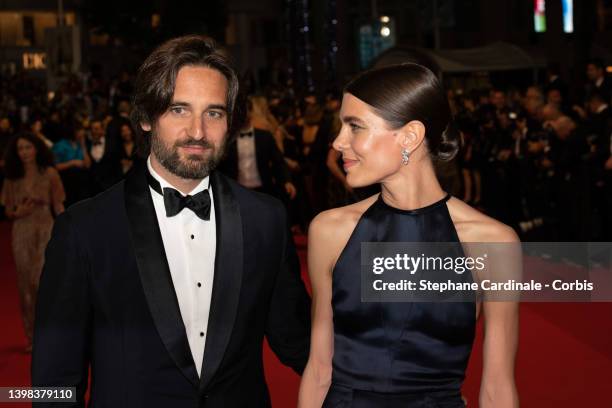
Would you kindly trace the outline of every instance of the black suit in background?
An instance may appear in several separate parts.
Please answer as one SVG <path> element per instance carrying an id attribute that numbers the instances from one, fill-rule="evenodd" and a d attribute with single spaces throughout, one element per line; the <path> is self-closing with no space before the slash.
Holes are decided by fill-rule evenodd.
<path id="1" fill-rule="evenodd" d="M 92 146 L 92 142 L 88 140 L 87 147 L 91 160 L 91 166 L 89 170 L 90 176 L 90 190 L 92 196 L 97 194 L 106 190 L 119 181 L 123 175 L 121 167 L 120 154 L 119 148 L 122 148 L 106 138 L 104 153 L 100 161 L 95 161 L 91 153 Z"/>
<path id="2" fill-rule="evenodd" d="M 255 151 L 257 167 L 261 180 L 262 184 L 260 191 L 277 196 L 282 197 L 285 183 L 290 181 L 289 171 L 285 162 L 282 154 L 278 148 L 272 134 L 264 130 L 254 128 Z M 238 164 L 237 138 L 233 138 L 228 143 L 226 156 L 221 166 L 223 172 L 237 181 L 239 169 Z"/>
<path id="3" fill-rule="evenodd" d="M 585 89 L 585 96 L 588 98 L 594 92 L 598 92 L 603 98 L 605 103 L 608 104 L 612 103 L 611 99 L 612 97 L 612 80 L 607 76 L 605 76 L 601 84 L 597 87 L 596 83 L 591 81 L 586 84 Z"/>
<path id="4" fill-rule="evenodd" d="M 300 277 L 299 263 L 286 224 L 286 216 L 282 205 L 275 199 L 243 188 L 216 171 L 211 176 L 217 231 L 217 246 L 214 281 L 201 379 L 197 374 L 178 305 L 146 176 L 146 168 L 143 163 L 133 169 L 124 180 L 102 194 L 76 205 L 58 217 L 47 252 L 38 299 L 32 365 L 33 386 L 76 386 L 79 403 L 65 405 L 38 403 L 36 407 L 82 406 L 88 378 L 88 367 L 91 363 L 91 406 L 112 408 L 161 407 L 270 407 L 270 402 L 263 371 L 262 344 L 264 335 L 281 361 L 301 373 L 307 361 L 309 343 L 310 301 Z"/>

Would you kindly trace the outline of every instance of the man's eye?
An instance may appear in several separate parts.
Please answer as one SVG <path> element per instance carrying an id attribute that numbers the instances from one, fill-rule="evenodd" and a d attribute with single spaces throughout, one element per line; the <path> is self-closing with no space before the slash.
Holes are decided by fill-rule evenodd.
<path id="1" fill-rule="evenodd" d="M 349 123 L 349 125 L 352 131 L 356 131 L 361 129 L 363 128 L 353 123 Z"/>
<path id="2" fill-rule="evenodd" d="M 172 113 L 180 115 L 184 114 L 186 111 L 184 107 L 177 106 L 179 107 L 172 107 L 170 110 Z"/>
<path id="3" fill-rule="evenodd" d="M 213 118 L 218 119 L 223 117 L 223 113 L 219 111 L 209 111 L 208 114 L 209 117 Z"/>

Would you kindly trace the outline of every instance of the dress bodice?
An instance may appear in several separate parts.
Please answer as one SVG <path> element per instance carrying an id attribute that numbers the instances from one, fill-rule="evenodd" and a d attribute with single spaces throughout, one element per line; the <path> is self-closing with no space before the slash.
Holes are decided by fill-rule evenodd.
<path id="1" fill-rule="evenodd" d="M 361 242 L 459 242 L 458 236 L 446 205 L 449 196 L 431 205 L 415 210 L 402 210 L 389 206 L 380 196 L 361 217 L 334 267 L 332 281 L 332 299 L 334 330 L 333 383 L 359 390 L 387 393 L 411 394 L 416 393 L 446 393 L 460 399 L 460 391 L 475 335 L 475 302 L 361 302 L 360 262 Z"/>

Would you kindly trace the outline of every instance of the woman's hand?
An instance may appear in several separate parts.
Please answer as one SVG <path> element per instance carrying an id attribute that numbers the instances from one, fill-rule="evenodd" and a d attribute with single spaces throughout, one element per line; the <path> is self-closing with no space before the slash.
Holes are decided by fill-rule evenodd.
<path id="1" fill-rule="evenodd" d="M 23 218 L 28 216 L 32 214 L 34 211 L 36 205 L 35 201 L 30 198 L 26 198 L 21 204 L 17 206 L 16 210 L 14 212 L 14 218 Z"/>

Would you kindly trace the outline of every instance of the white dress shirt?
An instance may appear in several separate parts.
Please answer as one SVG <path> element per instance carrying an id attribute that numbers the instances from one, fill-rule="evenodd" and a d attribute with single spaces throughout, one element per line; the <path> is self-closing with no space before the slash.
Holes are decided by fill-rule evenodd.
<path id="1" fill-rule="evenodd" d="M 103 158 L 105 151 L 105 137 L 101 137 L 98 144 L 94 144 L 92 140 L 92 145 L 90 151 L 91 158 L 97 163 L 98 162 Z"/>
<path id="2" fill-rule="evenodd" d="M 155 209 L 175 291 L 191 351 L 198 375 L 201 373 L 211 301 L 214 272 L 216 245 L 216 225 L 212 189 L 209 185 L 209 177 L 205 177 L 188 195 L 193 195 L 208 188 L 211 199 L 210 221 L 204 221 L 188 208 L 184 208 L 180 213 L 172 217 L 166 217 L 163 196 L 150 187 L 150 191 Z M 159 182 L 162 189 L 169 187 L 174 188 L 152 169 L 150 157 L 147 161 L 148 168 L 152 176 Z"/>
<path id="3" fill-rule="evenodd" d="M 262 186 L 261 178 L 257 168 L 254 128 L 249 129 L 240 133 L 251 133 L 251 136 L 237 137 L 237 144 L 238 176 L 238 182 L 243 186 L 249 188 L 257 188 Z"/>

